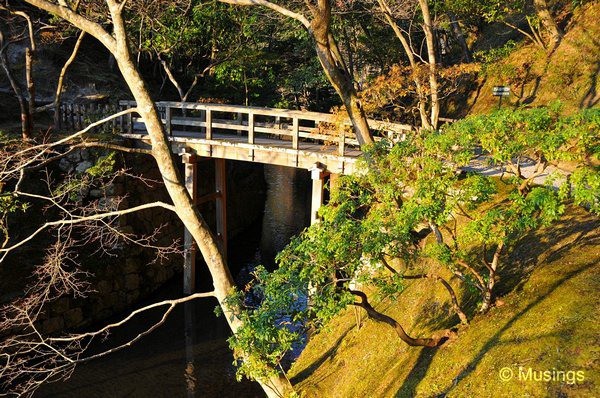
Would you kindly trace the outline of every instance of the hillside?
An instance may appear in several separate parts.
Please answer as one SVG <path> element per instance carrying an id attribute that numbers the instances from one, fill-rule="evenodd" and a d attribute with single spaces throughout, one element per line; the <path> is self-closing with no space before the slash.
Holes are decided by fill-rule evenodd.
<path id="1" fill-rule="evenodd" d="M 327 330 L 313 337 L 288 374 L 302 397 L 489 397 L 600 397 L 600 317 L 598 313 L 600 282 L 600 222 L 581 209 L 571 208 L 558 224 L 528 236 L 509 254 L 510 269 L 501 270 L 498 305 L 485 315 L 476 315 L 468 326 L 459 328 L 456 337 L 437 348 L 409 347 L 398 339 L 391 328 L 368 319 L 363 312 L 361 326 L 357 329 L 356 314 L 352 308 L 332 321 Z M 597 86 L 600 63 L 600 3 L 594 2 L 578 9 L 565 28 L 566 34 L 558 48 L 550 55 L 533 44 L 522 41 L 492 52 L 469 98 L 465 113 L 486 113 L 497 107 L 499 99 L 491 94 L 494 85 L 510 85 L 512 94 L 504 105 L 542 106 L 559 99 L 568 113 L 586 107 L 599 106 L 600 96 Z M 412 336 L 429 336 L 436 331 L 458 324 L 442 288 L 418 281 L 409 283 L 397 302 L 381 299 L 376 308 L 398 320 Z M 528 380 L 530 368 L 532 377 L 545 370 L 554 381 Z M 562 375 L 555 371 L 573 372 Z"/>
<path id="2" fill-rule="evenodd" d="M 600 93 L 598 89 L 598 76 L 600 69 L 600 3 L 594 2 L 576 9 L 565 28 L 565 35 L 560 44 L 551 54 L 529 42 L 525 41 L 508 43 L 503 47 L 490 51 L 483 58 L 487 62 L 478 81 L 477 89 L 473 91 L 467 102 L 470 113 L 486 113 L 498 106 L 498 98 L 492 95 L 493 85 L 507 85 L 511 87 L 511 95 L 507 102 L 513 105 L 542 106 L 556 100 L 563 101 L 567 113 L 581 108 L 597 106 L 600 101 Z M 494 36 L 494 32 L 488 32 L 488 36 Z M 503 32 L 500 36 L 507 34 Z"/>
<path id="3" fill-rule="evenodd" d="M 579 209 L 570 209 L 560 222 L 525 238 L 509 256 L 510 269 L 501 270 L 500 297 L 499 305 L 483 316 L 476 316 L 469 325 L 458 330 L 458 336 L 437 348 L 410 347 L 398 340 L 392 329 L 365 319 L 357 331 L 354 311 L 349 310 L 331 322 L 329 330 L 314 336 L 288 374 L 303 397 L 486 397 L 493 393 L 497 397 L 527 396 L 532 397 L 594 397 L 600 393 L 599 353 L 600 320 L 597 310 L 600 306 L 600 224 L 596 218 Z M 426 336 L 437 330 L 457 323 L 449 314 L 449 305 L 442 290 L 430 286 L 421 290 L 423 281 L 410 283 L 397 302 L 382 300 L 377 307 L 399 320 L 411 335 Z M 521 378 L 527 378 L 527 371 L 575 371 L 568 377 L 580 377 L 575 383 L 519 380 L 519 367 L 523 367 Z M 506 367 L 512 369 L 506 374 L 514 376 L 510 381 L 501 381 L 500 370 Z M 426 323 L 422 319 L 435 320 Z"/>

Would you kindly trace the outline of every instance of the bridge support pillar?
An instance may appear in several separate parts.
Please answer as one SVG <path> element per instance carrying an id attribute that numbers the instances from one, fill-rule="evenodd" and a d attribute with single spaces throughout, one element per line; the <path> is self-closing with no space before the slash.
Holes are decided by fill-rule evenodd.
<path id="1" fill-rule="evenodd" d="M 215 173 L 216 209 L 216 232 L 217 236 L 220 240 L 222 253 L 224 258 L 227 262 L 227 196 L 226 175 L 227 177 L 226 168 L 226 159 L 215 158 Z"/>
<path id="2" fill-rule="evenodd" d="M 182 158 L 184 165 L 185 185 L 195 205 L 199 205 L 211 201 L 215 201 L 216 234 L 225 262 L 227 258 L 227 213 L 226 160 L 217 158 L 214 159 L 215 192 L 198 198 L 198 183 L 197 179 L 198 169 L 198 163 L 203 160 L 208 160 L 211 158 L 204 158 L 188 153 L 183 153 Z M 195 292 L 196 286 L 196 263 L 197 247 L 191 235 L 186 229 L 184 232 L 184 247 L 183 286 L 184 294 L 191 294 Z"/>
<path id="3" fill-rule="evenodd" d="M 187 229 L 184 231 L 184 259 L 183 274 L 184 278 L 183 285 L 184 294 L 194 294 L 196 286 L 195 280 L 196 268 L 196 258 L 197 248 L 193 238 Z M 184 153 L 182 158 L 184 165 L 184 173 L 185 185 L 193 201 L 195 202 L 197 198 L 197 183 L 196 178 L 197 174 L 198 160 L 196 155 Z"/>
<path id="4" fill-rule="evenodd" d="M 325 178 L 329 173 L 325 169 L 323 165 L 319 163 L 315 163 L 315 164 L 309 171 L 311 172 L 312 186 L 311 213 L 310 219 L 311 225 L 319 222 L 318 211 L 323 204 L 324 196 L 324 182 Z"/>

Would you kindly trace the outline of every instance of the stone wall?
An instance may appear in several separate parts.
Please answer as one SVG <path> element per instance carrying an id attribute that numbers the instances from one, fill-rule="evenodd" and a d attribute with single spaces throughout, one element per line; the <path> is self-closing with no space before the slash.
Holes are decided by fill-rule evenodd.
<path id="1" fill-rule="evenodd" d="M 85 270 L 94 275 L 90 278 L 92 292 L 85 298 L 62 297 L 50 304 L 49 308 L 40 319 L 41 329 L 47 333 L 54 333 L 66 329 L 78 329 L 126 311 L 142 299 L 147 298 L 167 281 L 182 270 L 183 259 L 181 254 L 174 254 L 161 261 L 156 261 L 155 251 L 130 244 L 122 246 L 116 256 L 90 254 L 82 262 Z M 118 167 L 127 169 L 129 173 L 143 176 L 144 180 L 127 177 L 119 178 L 105 190 L 90 189 L 81 191 L 79 200 L 97 200 L 110 201 L 118 197 L 124 197 L 119 208 L 126 208 L 154 201 L 170 202 L 154 161 L 146 155 L 119 155 Z M 263 216 L 265 188 L 262 166 L 245 162 L 227 162 L 228 190 L 228 216 L 229 238 L 234 237 Z M 119 218 L 119 227 L 122 232 L 138 234 L 150 234 L 160 227 L 155 245 L 169 245 L 176 239 L 181 247 L 183 239 L 183 225 L 173 212 L 159 208 L 129 214 Z M 83 150 L 76 152 L 61 160 L 59 167 L 62 173 L 81 173 L 91 167 L 102 152 Z M 199 164 L 198 178 L 201 194 L 214 191 L 214 169 L 210 160 Z M 211 225 L 214 219 L 214 203 L 208 203 L 200 209 Z"/>
<path id="2" fill-rule="evenodd" d="M 182 269 L 182 258 L 181 254 L 173 254 L 159 262 L 154 251 L 134 244 L 124 244 L 116 252 L 108 255 L 100 251 L 81 254 L 85 259 L 81 260 L 84 271 L 90 272 L 91 291 L 86 298 L 62 297 L 50 304 L 48 309 L 40 319 L 41 328 L 46 333 L 52 333 L 67 329 L 77 329 L 125 311 L 141 299 L 146 298 Z M 146 156 L 120 156 L 117 167 L 129 169 L 128 173 L 144 176 L 144 181 L 128 177 L 119 177 L 105 190 L 87 189 L 80 192 L 79 201 L 96 200 L 107 202 L 123 196 L 120 208 L 124 208 L 154 201 L 170 201 L 161 181 L 160 176 L 153 162 Z M 154 233 L 155 229 L 162 226 L 154 245 L 169 245 L 175 239 L 181 240 L 183 226 L 174 213 L 162 208 L 150 209 L 120 217 L 118 230 L 128 233 L 148 235 Z M 90 167 L 101 153 L 97 151 L 82 150 L 73 153 L 61 160 L 59 167 L 63 173 L 82 173 Z"/>

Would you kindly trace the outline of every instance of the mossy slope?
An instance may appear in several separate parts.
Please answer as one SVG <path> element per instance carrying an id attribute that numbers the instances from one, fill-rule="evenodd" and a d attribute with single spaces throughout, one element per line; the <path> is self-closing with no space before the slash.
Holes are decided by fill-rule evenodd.
<path id="1" fill-rule="evenodd" d="M 498 290 L 502 295 L 500 304 L 484 316 L 476 316 L 468 326 L 459 330 L 458 337 L 435 349 L 409 347 L 400 341 L 389 327 L 366 320 L 357 331 L 354 312 L 350 310 L 332 322 L 329 330 L 314 336 L 289 373 L 302 396 L 311 397 L 544 397 L 600 397 L 600 294 L 600 225 L 597 219 L 580 209 L 571 209 L 568 215 L 553 227 L 528 236 L 511 253 Z M 402 294 L 398 302 L 380 301 L 378 308 L 401 322 L 412 335 L 425 336 L 454 322 L 443 290 L 425 281 L 414 281 Z M 517 380 L 520 366 L 527 370 L 583 371 L 585 380 L 574 384 L 558 381 L 542 382 Z M 508 366 L 515 374 L 511 381 L 501 381 L 499 371 Z"/>
<path id="2" fill-rule="evenodd" d="M 565 104 L 565 111 L 572 112 L 581 108 L 596 106 L 600 103 L 600 89 L 597 84 L 600 67 L 600 2 L 593 2 L 576 9 L 565 29 L 566 33 L 559 46 L 550 54 L 533 44 L 524 42 L 520 45 L 506 58 L 488 65 L 477 90 L 473 94 L 470 100 L 470 113 L 486 113 L 497 106 L 499 99 L 491 94 L 494 85 L 510 85 L 512 95 L 503 104 L 541 106 L 560 99 Z"/>

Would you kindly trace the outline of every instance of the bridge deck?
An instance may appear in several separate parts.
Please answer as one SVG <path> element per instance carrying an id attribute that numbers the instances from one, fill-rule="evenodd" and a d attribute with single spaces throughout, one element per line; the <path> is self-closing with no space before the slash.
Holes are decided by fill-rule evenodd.
<path id="1" fill-rule="evenodd" d="M 349 121 L 342 122 L 343 127 L 339 128 L 336 116 L 330 114 L 279 109 L 215 104 L 172 102 L 156 102 L 157 107 L 174 152 L 178 153 L 191 152 L 199 156 L 248 161 L 310 169 L 317 163 L 331 172 L 349 174 L 354 173 L 356 161 L 361 153 L 358 144 L 349 127 Z M 121 117 L 113 127 L 125 137 L 147 142 L 148 138 L 142 119 L 133 114 Z M 373 120 L 369 120 L 370 126 L 393 140 L 413 130 L 411 126 Z M 82 126 L 84 118 L 92 112 L 75 105 L 66 105 L 61 108 L 63 124 L 75 127 Z M 122 110 L 135 107 L 135 101 L 120 101 L 118 107 Z"/>
<path id="2" fill-rule="evenodd" d="M 211 139 L 202 138 L 201 134 L 197 132 L 174 131 L 169 140 L 172 144 L 172 150 L 176 153 L 191 152 L 203 157 L 210 157 L 270 164 L 309 169 L 317 163 L 322 164 L 329 172 L 344 174 L 352 174 L 355 170 L 356 161 L 362 152 L 358 149 L 348 149 L 344 156 L 337 155 L 337 145 L 328 145 L 311 142 L 298 142 L 298 149 L 293 149 L 291 141 L 285 141 L 280 139 L 257 137 L 254 144 L 249 144 L 246 137 L 228 133 L 215 133 Z M 144 132 L 137 131 L 132 133 L 123 133 L 122 137 L 145 141 L 149 141 L 148 135 Z"/>

